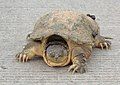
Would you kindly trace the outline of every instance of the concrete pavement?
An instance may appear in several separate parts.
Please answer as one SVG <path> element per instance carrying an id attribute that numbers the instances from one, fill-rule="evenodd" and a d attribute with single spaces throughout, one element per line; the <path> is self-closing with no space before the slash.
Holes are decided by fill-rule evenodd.
<path id="1" fill-rule="evenodd" d="M 28 85 L 26 84 L 33 85 L 85 85 L 120 85 L 120 32 L 120 0 L 0 0 L 0 85 Z M 37 19 L 45 13 L 49 11 L 55 10 L 56 9 L 68 9 L 73 10 L 84 11 L 88 13 L 95 14 L 97 18 L 96 21 L 98 22 L 101 29 L 101 34 L 107 36 L 113 37 L 112 44 L 112 50 L 107 50 L 109 51 L 97 49 L 96 48 L 93 52 L 91 59 L 87 64 L 88 70 L 88 72 L 84 74 L 80 74 L 78 73 L 74 75 L 70 74 L 72 73 L 67 72 L 67 70 L 69 66 L 57 68 L 52 68 L 46 65 L 42 59 L 43 58 L 36 58 L 26 63 L 21 63 L 16 61 L 14 55 L 15 57 L 15 54 L 21 51 L 23 46 L 27 43 L 25 41 L 27 34 L 31 32 Z"/>

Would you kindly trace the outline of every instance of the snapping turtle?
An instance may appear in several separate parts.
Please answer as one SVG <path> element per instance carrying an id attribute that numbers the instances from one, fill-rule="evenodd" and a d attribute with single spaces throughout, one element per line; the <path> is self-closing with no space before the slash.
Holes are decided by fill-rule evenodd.
<path id="1" fill-rule="evenodd" d="M 103 48 L 109 49 L 111 45 L 111 42 L 105 39 L 110 39 L 112 38 L 100 36 L 100 32 L 99 27 L 95 20 L 95 16 L 93 15 L 88 14 L 84 14 L 80 12 L 70 11 L 62 11 L 58 10 L 49 13 L 40 18 L 35 25 L 34 29 L 32 33 L 28 34 L 27 38 L 29 41 L 29 42 L 25 47 L 22 52 L 18 53 L 16 56 L 18 60 L 22 62 L 26 62 L 31 59 L 35 57 L 33 56 L 41 56 L 47 64 L 48 65 L 53 67 L 54 66 L 63 66 L 67 65 L 71 63 L 72 64 L 69 68 L 68 71 L 84 73 L 85 71 L 85 65 L 86 61 L 90 58 L 92 50 L 92 48 L 96 47 L 104 49 Z"/>

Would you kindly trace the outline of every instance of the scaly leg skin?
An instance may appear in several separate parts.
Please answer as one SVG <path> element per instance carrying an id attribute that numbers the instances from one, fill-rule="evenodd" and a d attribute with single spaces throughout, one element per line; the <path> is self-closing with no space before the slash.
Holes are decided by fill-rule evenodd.
<path id="1" fill-rule="evenodd" d="M 85 59 L 82 53 L 81 55 L 74 57 L 72 61 L 73 64 L 69 67 L 68 71 L 72 71 L 72 75 L 73 74 L 76 72 L 80 72 L 82 74 L 86 72 L 85 65 L 86 67 L 85 61 L 86 63 L 86 57 Z M 79 58 L 79 57 L 83 57 L 84 58 Z"/>
<path id="2" fill-rule="evenodd" d="M 40 55 L 40 53 L 36 52 L 40 50 L 39 46 L 41 45 L 39 43 L 31 42 L 27 44 L 23 50 L 23 51 L 17 54 L 16 57 L 18 60 L 18 61 L 22 62 L 26 62 L 34 57 L 36 56 L 34 55 Z"/>
<path id="3" fill-rule="evenodd" d="M 110 38 L 105 37 L 98 35 L 95 37 L 95 47 L 100 48 L 103 50 L 104 48 L 109 49 L 111 49 L 111 42 L 105 39 L 112 39 Z"/>
<path id="4" fill-rule="evenodd" d="M 75 72 L 79 72 L 79 70 L 81 74 L 86 72 L 86 62 L 89 57 L 90 57 L 91 53 L 92 52 L 88 50 L 90 49 L 86 47 L 84 47 L 84 49 L 80 47 L 75 47 L 77 48 L 73 49 L 72 53 L 72 57 L 71 62 L 72 60 L 72 64 L 69 68 L 68 71 L 72 71 L 73 75 Z"/>

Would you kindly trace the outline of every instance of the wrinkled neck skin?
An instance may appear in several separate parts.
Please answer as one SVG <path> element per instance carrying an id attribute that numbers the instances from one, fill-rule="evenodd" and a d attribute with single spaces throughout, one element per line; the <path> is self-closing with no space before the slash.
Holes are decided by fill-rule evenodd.
<path id="1" fill-rule="evenodd" d="M 45 62 L 50 66 L 64 66 L 68 60 L 68 53 L 69 55 L 68 50 L 68 46 L 66 44 L 59 41 L 54 41 L 47 43 L 45 50 L 45 55 L 44 59 L 45 57 Z"/>

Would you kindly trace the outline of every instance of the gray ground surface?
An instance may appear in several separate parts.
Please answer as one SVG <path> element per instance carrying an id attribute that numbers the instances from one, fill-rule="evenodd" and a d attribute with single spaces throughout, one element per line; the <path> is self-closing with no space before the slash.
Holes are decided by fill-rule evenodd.
<path id="1" fill-rule="evenodd" d="M 119 47 L 120 41 L 120 0 L 0 0 L 0 85 L 25 85 L 29 84 L 30 85 L 52 85 L 56 84 L 61 85 L 114 85 L 120 85 L 120 45 Z M 95 49 L 93 52 L 91 60 L 87 63 L 88 68 L 88 72 L 84 74 L 79 74 L 79 73 L 72 75 L 73 74 L 67 72 L 68 67 L 54 68 L 47 66 L 41 58 L 37 58 L 29 62 L 25 63 L 21 63 L 16 61 L 14 55 L 15 57 L 15 54 L 21 51 L 23 46 L 26 44 L 25 37 L 26 39 L 27 34 L 31 32 L 33 28 L 35 23 L 40 16 L 49 11 L 53 10 L 56 9 L 66 9 L 79 10 L 84 11 L 88 13 L 95 14 L 100 27 L 101 27 L 101 34 L 107 36 L 113 37 L 112 44 L 112 50 L 107 51 L 105 50 Z"/>

